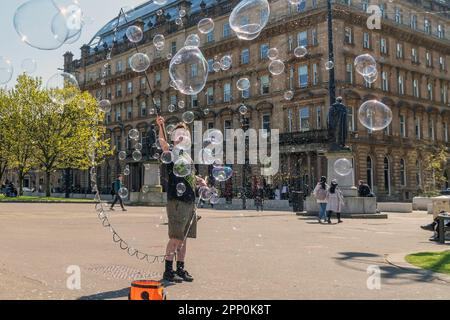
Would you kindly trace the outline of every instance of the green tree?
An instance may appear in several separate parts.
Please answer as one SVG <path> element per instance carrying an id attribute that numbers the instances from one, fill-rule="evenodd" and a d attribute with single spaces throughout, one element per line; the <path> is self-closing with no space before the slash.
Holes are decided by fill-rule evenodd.
<path id="1" fill-rule="evenodd" d="M 46 103 L 36 103 L 33 108 L 33 119 L 32 124 L 29 128 L 29 133 L 35 145 L 35 157 L 38 165 L 45 174 L 45 185 L 46 195 L 50 197 L 50 181 L 51 173 L 59 169 L 73 168 L 82 170 L 98 164 L 110 153 L 110 146 L 108 141 L 104 140 L 105 128 L 102 124 L 104 116 L 99 110 L 97 101 L 87 92 L 81 93 L 73 87 L 68 87 L 58 91 L 45 91 Z M 54 102 L 48 97 L 58 95 L 65 97 L 58 100 L 64 104 Z"/>
<path id="2" fill-rule="evenodd" d="M 2 126 L 1 133 L 2 156 L 4 165 L 7 164 L 10 169 L 16 170 L 19 182 L 19 194 L 23 195 L 23 181 L 25 177 L 35 164 L 35 145 L 29 134 L 28 128 L 32 125 L 32 111 L 35 103 L 42 103 L 47 100 L 40 90 L 41 81 L 24 76 L 20 76 L 15 87 L 5 94 L 2 94 L 0 98 Z"/>
<path id="3" fill-rule="evenodd" d="M 8 164 L 6 156 L 6 142 L 4 136 L 3 129 L 4 131 L 4 119 L 6 103 L 5 103 L 7 98 L 6 91 L 1 89 L 0 90 L 0 185 L 3 181 L 3 177 L 5 174 Z"/>
<path id="4" fill-rule="evenodd" d="M 447 163 L 449 158 L 449 152 L 448 147 L 444 144 L 440 144 L 435 146 L 424 148 L 426 147 L 419 148 L 418 152 L 422 157 L 423 161 L 424 183 L 423 181 L 424 194 L 429 195 L 439 195 L 440 190 L 446 181 L 445 172 L 447 167 Z"/>

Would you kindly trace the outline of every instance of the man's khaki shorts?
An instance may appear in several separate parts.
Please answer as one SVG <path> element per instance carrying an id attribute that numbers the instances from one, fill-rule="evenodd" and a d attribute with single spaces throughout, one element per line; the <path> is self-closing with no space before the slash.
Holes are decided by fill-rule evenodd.
<path id="1" fill-rule="evenodd" d="M 184 240 L 188 232 L 188 238 L 197 238 L 197 219 L 193 216 L 195 216 L 196 207 L 195 203 L 189 203 L 181 201 L 175 200 L 169 200 L 167 205 L 167 209 L 169 232 L 169 238 L 171 239 Z"/>

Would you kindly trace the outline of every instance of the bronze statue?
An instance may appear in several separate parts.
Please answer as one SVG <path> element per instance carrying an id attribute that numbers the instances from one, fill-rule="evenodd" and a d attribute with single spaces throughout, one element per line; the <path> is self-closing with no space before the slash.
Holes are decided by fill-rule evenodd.
<path id="1" fill-rule="evenodd" d="M 346 106 L 341 102 L 343 101 L 342 97 L 338 97 L 335 102 L 330 108 L 328 116 L 328 128 L 330 143 L 330 151 L 348 150 L 349 148 L 345 146 L 348 134 L 348 119 L 347 121 L 348 110 Z"/>

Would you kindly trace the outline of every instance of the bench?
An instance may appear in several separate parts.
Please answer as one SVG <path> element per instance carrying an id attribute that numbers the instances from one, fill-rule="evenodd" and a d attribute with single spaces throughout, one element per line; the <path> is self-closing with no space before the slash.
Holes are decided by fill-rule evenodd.
<path id="1" fill-rule="evenodd" d="M 447 231 L 450 231 L 450 227 L 446 226 L 445 225 L 445 221 L 450 219 L 450 216 L 448 215 L 444 215 L 440 214 L 438 217 L 439 238 L 439 243 L 445 244 L 445 235 Z"/>

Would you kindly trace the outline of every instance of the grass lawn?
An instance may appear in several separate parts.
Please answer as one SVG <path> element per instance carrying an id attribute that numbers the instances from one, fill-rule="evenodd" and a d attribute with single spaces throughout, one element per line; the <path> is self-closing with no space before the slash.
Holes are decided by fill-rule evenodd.
<path id="1" fill-rule="evenodd" d="M 442 252 L 430 252 L 418 253 L 409 255 L 405 258 L 407 262 L 413 265 L 418 267 L 436 272 L 448 274 L 450 275 L 450 250 Z"/>
<path id="2" fill-rule="evenodd" d="M 72 199 L 49 197 L 42 197 L 24 196 L 13 198 L 8 198 L 3 195 L 0 194 L 0 202 L 60 202 L 64 203 L 81 202 L 82 202 L 90 203 L 94 201 L 90 199 Z"/>

